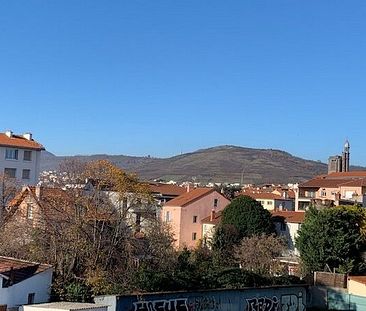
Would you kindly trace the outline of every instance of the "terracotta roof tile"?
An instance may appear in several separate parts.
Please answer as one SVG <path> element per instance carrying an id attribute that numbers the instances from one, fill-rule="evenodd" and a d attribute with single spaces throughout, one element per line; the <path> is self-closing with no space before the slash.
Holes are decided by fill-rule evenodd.
<path id="1" fill-rule="evenodd" d="M 343 178 L 366 177 L 366 170 L 362 171 L 358 171 L 340 172 L 335 172 L 325 176 L 329 179 L 334 178 Z"/>
<path id="2" fill-rule="evenodd" d="M 249 192 L 245 191 L 240 194 L 242 195 L 246 195 L 251 197 L 254 199 L 261 199 L 278 200 L 293 200 L 289 198 L 284 198 L 280 195 L 272 193 L 266 192 Z"/>
<path id="3" fill-rule="evenodd" d="M 212 188 L 196 188 L 179 196 L 171 200 L 164 205 L 167 206 L 180 206 L 182 207 L 188 205 L 193 202 L 210 193 L 216 191 Z"/>
<path id="4" fill-rule="evenodd" d="M 211 220 L 211 215 L 208 216 L 201 220 L 201 223 L 206 224 L 212 224 L 216 225 L 220 222 L 222 214 L 222 211 L 219 211 L 215 213 L 214 218 L 215 219 Z"/>
<path id="5" fill-rule="evenodd" d="M 18 283 L 34 275 L 43 272 L 53 267 L 47 264 L 42 264 L 23 260 L 4 256 L 0 256 L 0 274 L 12 279 L 12 284 Z"/>
<path id="6" fill-rule="evenodd" d="M 170 184 L 156 183 L 149 183 L 148 187 L 149 187 L 151 193 L 155 193 L 164 195 L 173 196 L 178 196 L 186 192 L 187 192 L 186 188 L 175 185 Z"/>
<path id="7" fill-rule="evenodd" d="M 32 139 L 33 140 L 29 140 L 20 135 L 12 135 L 12 137 L 8 137 L 5 133 L 0 133 L 0 146 L 11 147 L 16 147 L 29 149 L 38 150 L 45 150 L 45 148 L 40 144 Z"/>
<path id="8" fill-rule="evenodd" d="M 305 212 L 297 211 L 273 211 L 272 213 L 272 217 L 275 219 L 282 219 L 286 221 L 288 223 L 303 223 L 305 218 Z"/>

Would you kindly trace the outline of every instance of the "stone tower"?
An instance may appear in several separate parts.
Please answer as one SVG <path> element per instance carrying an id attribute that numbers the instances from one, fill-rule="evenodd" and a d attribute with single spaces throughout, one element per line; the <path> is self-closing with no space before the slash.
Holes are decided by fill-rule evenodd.
<path id="1" fill-rule="evenodd" d="M 342 172 L 347 172 L 349 171 L 350 153 L 350 145 L 348 140 L 347 139 L 344 145 L 344 150 L 342 154 Z"/>

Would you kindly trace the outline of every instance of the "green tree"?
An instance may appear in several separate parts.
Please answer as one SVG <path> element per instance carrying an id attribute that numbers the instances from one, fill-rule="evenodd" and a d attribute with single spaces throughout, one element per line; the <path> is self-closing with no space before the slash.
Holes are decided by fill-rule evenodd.
<path id="1" fill-rule="evenodd" d="M 222 225 L 233 225 L 239 232 L 240 238 L 249 237 L 254 235 L 269 234 L 274 233 L 274 227 L 273 223 L 271 219 L 271 213 L 262 206 L 259 202 L 248 196 L 240 196 L 235 199 L 223 210 L 222 217 L 221 221 Z"/>
<path id="2" fill-rule="evenodd" d="M 328 266 L 331 270 L 335 269 L 339 272 L 359 272 L 363 267 L 360 253 L 363 249 L 365 240 L 364 236 L 365 210 L 359 207 L 351 206 L 352 207 L 342 206 L 330 208 L 320 210 L 313 208 L 306 212 L 305 221 L 298 233 L 296 241 L 296 246 L 299 250 L 301 259 L 305 272 L 322 271 Z"/>
<path id="3" fill-rule="evenodd" d="M 274 225 L 273 225 L 270 212 L 262 207 L 260 203 L 248 196 L 240 196 L 235 199 L 223 210 L 222 215 L 221 222 L 216 229 L 212 240 L 213 262 L 216 266 L 225 267 L 233 267 L 237 266 L 237 262 L 234 256 L 234 247 L 239 244 L 243 238 L 248 237 L 265 234 L 267 235 L 274 233 Z"/>

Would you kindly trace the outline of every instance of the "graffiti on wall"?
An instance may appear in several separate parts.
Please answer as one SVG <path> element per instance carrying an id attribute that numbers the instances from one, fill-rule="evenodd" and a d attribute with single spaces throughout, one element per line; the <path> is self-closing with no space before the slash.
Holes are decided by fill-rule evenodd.
<path id="1" fill-rule="evenodd" d="M 134 302 L 134 311 L 189 311 L 187 304 L 187 298 L 179 298 L 181 299 L 162 300 L 144 301 Z"/>
<path id="2" fill-rule="evenodd" d="M 304 311 L 305 307 L 301 291 L 298 295 L 292 294 L 286 295 L 282 295 L 280 301 L 275 295 L 271 298 L 265 297 L 257 297 L 246 299 L 247 304 L 246 311 Z"/>
<path id="3" fill-rule="evenodd" d="M 212 296 L 195 296 L 197 297 L 171 299 L 149 300 L 144 300 L 133 303 L 134 307 L 134 311 L 208 311 L 221 310 L 221 298 L 217 299 Z M 260 297 L 256 297 L 245 299 L 246 303 L 245 311 L 304 311 L 305 307 L 303 299 L 303 295 L 301 292 L 297 294 L 287 294 L 278 296 L 266 297 L 267 296 Z"/>

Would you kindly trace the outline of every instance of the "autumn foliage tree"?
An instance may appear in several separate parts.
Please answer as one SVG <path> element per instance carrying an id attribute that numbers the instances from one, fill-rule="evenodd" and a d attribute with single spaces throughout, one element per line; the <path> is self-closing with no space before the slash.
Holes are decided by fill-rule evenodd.
<path id="1" fill-rule="evenodd" d="M 163 264 L 172 250 L 172 239 L 155 215 L 155 205 L 146 185 L 138 180 L 134 175 L 128 174 L 108 161 L 93 161 L 87 163 L 72 161 L 62 164 L 60 178 L 44 189 L 40 199 L 41 215 L 36 218 L 41 220 L 36 226 L 34 221 L 28 229 L 32 232 L 18 244 L 18 249 L 13 249 L 13 253 L 23 252 L 23 256 L 32 260 L 54 264 L 55 272 L 54 294 L 60 298 L 77 297 L 79 294 L 70 295 L 67 288 L 76 293 L 87 293 L 83 288 L 89 288 L 92 294 L 99 294 L 125 291 L 131 289 L 137 265 L 146 259 L 152 264 Z M 145 224 L 146 228 L 141 232 Z"/>

